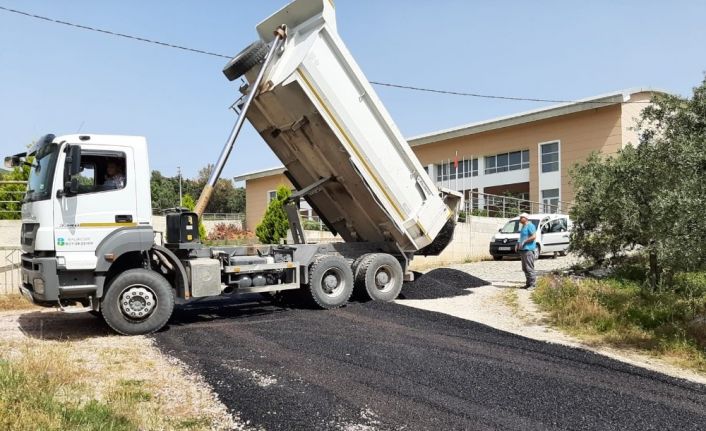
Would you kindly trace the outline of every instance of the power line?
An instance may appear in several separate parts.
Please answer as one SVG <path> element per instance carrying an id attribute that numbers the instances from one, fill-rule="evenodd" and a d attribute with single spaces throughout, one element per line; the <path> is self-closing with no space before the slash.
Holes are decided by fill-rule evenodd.
<path id="1" fill-rule="evenodd" d="M 232 57 L 225 55 L 211 52 L 182 46 L 130 35 L 92 27 L 41 16 L 18 10 L 0 6 L 0 10 L 17 14 L 36 19 L 64 25 L 110 35 L 158 45 L 211 56 L 226 58 L 230 59 Z"/>
<path id="2" fill-rule="evenodd" d="M 206 55 L 222 58 L 231 59 L 232 56 L 173 44 L 98 28 L 51 18 L 5 7 L 0 5 L 0 10 L 40 20 L 114 36 L 181 50 Z M 592 101 L 570 100 L 537 98 L 494 95 L 434 89 L 390 83 L 375 81 L 370 81 L 371 84 L 379 86 L 401 89 L 439 94 L 479 98 L 503 100 L 540 102 L 555 103 L 576 103 L 599 104 L 612 104 L 615 102 L 599 101 Z M 623 103 L 649 103 L 649 101 L 629 101 Z"/>

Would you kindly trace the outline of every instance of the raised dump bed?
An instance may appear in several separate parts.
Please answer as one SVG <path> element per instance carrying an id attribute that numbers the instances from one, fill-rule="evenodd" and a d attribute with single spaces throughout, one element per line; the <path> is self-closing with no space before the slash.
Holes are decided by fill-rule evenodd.
<path id="1" fill-rule="evenodd" d="M 259 71 L 258 60 L 264 57 L 275 37 L 273 31 L 284 24 L 286 28 L 286 39 L 265 74 L 261 91 L 247 112 L 247 117 L 285 166 L 291 181 L 299 191 L 315 184 L 305 198 L 332 230 L 340 234 L 344 240 L 372 242 L 395 241 L 402 251 L 436 255 L 450 242 L 460 196 L 451 191 L 440 192 L 413 153 L 368 81 L 337 33 L 333 4 L 328 0 L 296 0 L 258 25 L 257 30 L 261 40 L 247 49 L 223 70 L 230 79 L 235 79 L 243 73 L 243 58 L 255 64 L 244 76 L 252 83 Z M 438 235 L 440 240 L 430 246 Z"/>

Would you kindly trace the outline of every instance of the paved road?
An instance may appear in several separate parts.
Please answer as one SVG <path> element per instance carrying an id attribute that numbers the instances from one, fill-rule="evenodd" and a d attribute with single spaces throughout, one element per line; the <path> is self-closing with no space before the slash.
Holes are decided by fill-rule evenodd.
<path id="1" fill-rule="evenodd" d="M 385 429 L 435 430 L 470 429 L 700 430 L 706 429 L 706 387 L 629 366 L 588 352 L 527 339 L 459 318 L 394 304 L 374 303 L 352 304 L 340 310 L 324 311 L 301 308 L 285 308 L 264 302 L 212 303 L 195 304 L 176 311 L 171 326 L 154 336 L 160 349 L 182 359 L 203 375 L 230 409 L 252 425 L 270 430 L 346 429 L 350 430 Z M 460 283 L 439 287 L 441 294 L 449 295 Z"/>

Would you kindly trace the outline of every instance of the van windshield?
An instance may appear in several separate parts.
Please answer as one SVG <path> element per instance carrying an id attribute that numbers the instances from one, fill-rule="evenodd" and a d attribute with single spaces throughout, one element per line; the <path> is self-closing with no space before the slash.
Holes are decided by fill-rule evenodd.
<path id="1" fill-rule="evenodd" d="M 520 231 L 521 225 L 519 220 L 511 220 L 501 229 L 500 233 L 517 233 Z M 537 228 L 539 223 L 539 220 L 533 219 L 528 220 Z"/>
<path id="2" fill-rule="evenodd" d="M 55 167 L 59 152 L 57 144 L 51 144 L 40 147 L 33 155 L 35 159 L 28 158 L 32 165 L 29 176 L 28 183 L 28 188 L 25 200 L 27 202 L 49 199 L 51 195 L 53 179 Z"/>

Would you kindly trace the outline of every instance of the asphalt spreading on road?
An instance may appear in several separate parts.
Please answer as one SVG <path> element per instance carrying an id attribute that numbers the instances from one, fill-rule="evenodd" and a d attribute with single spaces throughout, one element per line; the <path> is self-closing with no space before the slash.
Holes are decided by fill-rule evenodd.
<path id="1" fill-rule="evenodd" d="M 392 303 L 360 302 L 332 311 L 316 310 L 302 302 L 290 305 L 265 301 L 257 294 L 243 299 L 201 302 L 177 308 L 169 327 L 155 335 L 156 344 L 166 353 L 179 358 L 203 375 L 229 409 L 254 428 L 270 430 L 407 430 L 564 429 L 589 430 L 706 430 L 706 386 L 673 378 L 618 362 L 587 351 L 528 339 L 467 320 Z M 469 294 L 463 276 L 445 270 L 419 277 L 416 285 L 405 286 L 405 297 L 423 299 L 434 293 L 443 296 Z M 438 286 L 428 275 L 442 277 L 444 286 Z"/>
<path id="2" fill-rule="evenodd" d="M 426 299 L 445 298 L 468 295 L 472 292 L 469 289 L 491 284 L 491 283 L 467 273 L 463 271 L 447 268 L 439 268 L 425 273 L 414 272 L 415 279 L 413 282 L 405 283 L 399 298 L 402 299 Z"/>

